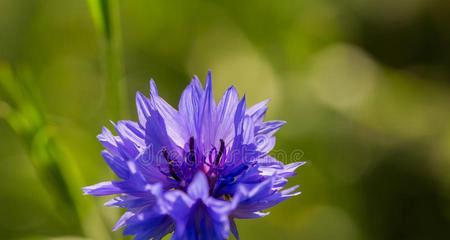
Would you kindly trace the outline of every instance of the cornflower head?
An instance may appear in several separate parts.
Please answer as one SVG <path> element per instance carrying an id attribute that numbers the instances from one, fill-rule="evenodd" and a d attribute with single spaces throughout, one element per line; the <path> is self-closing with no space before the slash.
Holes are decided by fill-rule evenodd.
<path id="1" fill-rule="evenodd" d="M 154 81 L 150 81 L 150 99 L 138 91 L 136 98 L 138 121 L 121 120 L 114 124 L 116 135 L 104 127 L 98 138 L 105 148 L 102 152 L 103 158 L 120 180 L 108 181 L 83 188 L 84 193 L 95 196 L 119 195 L 107 202 L 105 206 L 125 208 L 125 212 L 115 225 L 113 230 L 124 228 L 124 235 L 134 235 L 136 239 L 160 239 L 173 231 L 172 239 L 179 240 L 227 239 L 231 231 L 239 240 L 235 219 L 247 219 L 263 217 L 268 214 L 265 210 L 291 197 L 300 194 L 296 190 L 297 186 L 286 188 L 287 180 L 303 162 L 296 162 L 285 164 L 271 157 L 269 153 L 275 146 L 275 133 L 286 123 L 282 121 L 264 121 L 268 100 L 247 108 L 245 96 L 240 99 L 235 88 L 231 86 L 225 92 L 220 101 L 216 104 L 213 97 L 211 72 L 208 71 L 205 88 L 195 76 L 182 94 L 177 111 L 160 97 Z"/>

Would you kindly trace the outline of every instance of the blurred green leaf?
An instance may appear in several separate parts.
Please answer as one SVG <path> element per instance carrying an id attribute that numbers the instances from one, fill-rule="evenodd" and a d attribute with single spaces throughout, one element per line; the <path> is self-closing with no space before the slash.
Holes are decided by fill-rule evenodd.
<path id="1" fill-rule="evenodd" d="M 98 30 L 108 39 L 111 37 L 110 21 L 109 0 L 87 0 L 91 14 L 92 17 L 95 25 Z"/>
<path id="2" fill-rule="evenodd" d="M 73 231 L 82 234 L 83 230 L 87 236 L 103 239 L 110 239 L 109 231 L 99 231 L 105 228 L 104 222 L 101 217 L 101 213 L 97 212 L 96 207 L 93 202 L 82 198 L 81 189 L 85 185 L 77 163 L 71 160 L 69 152 L 61 144 L 55 137 L 55 133 L 49 126 L 45 118 L 45 114 L 42 107 L 38 106 L 38 88 L 32 85 L 31 74 L 25 71 L 21 71 L 21 74 L 15 74 L 8 65 L 0 67 L 0 85 L 11 100 L 14 107 L 4 118 L 16 132 L 23 142 L 32 164 L 37 174 L 51 197 L 55 210 L 56 208 L 61 221 L 70 225 Z M 28 80 L 24 80 L 23 76 L 27 76 Z M 96 230 L 92 231 L 93 226 Z M 20 75 L 22 78 L 16 77 Z"/>
<path id="3" fill-rule="evenodd" d="M 54 204 L 59 208 L 64 220 L 76 225 L 79 224 L 77 215 L 75 211 L 75 206 L 68 190 L 68 186 L 63 176 L 57 160 L 61 157 L 54 152 L 55 144 L 47 131 L 44 115 L 37 106 L 38 100 L 30 95 L 31 88 L 25 85 L 30 83 L 16 78 L 12 70 L 9 67 L 5 66 L 0 69 L 0 86 L 5 89 L 9 96 L 12 100 L 15 107 L 7 117 L 6 120 L 22 139 L 29 154 L 32 163 L 36 171 L 54 200 Z M 35 92 L 38 89 L 34 88 Z"/>

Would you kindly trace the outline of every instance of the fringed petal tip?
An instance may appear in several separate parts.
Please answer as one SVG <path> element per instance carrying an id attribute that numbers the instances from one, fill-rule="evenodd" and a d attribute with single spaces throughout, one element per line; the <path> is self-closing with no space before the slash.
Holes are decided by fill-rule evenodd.
<path id="1" fill-rule="evenodd" d="M 112 182 L 102 182 L 100 183 L 82 188 L 82 190 L 85 195 L 102 196 L 117 194 L 122 193 L 122 190 L 114 185 Z"/>

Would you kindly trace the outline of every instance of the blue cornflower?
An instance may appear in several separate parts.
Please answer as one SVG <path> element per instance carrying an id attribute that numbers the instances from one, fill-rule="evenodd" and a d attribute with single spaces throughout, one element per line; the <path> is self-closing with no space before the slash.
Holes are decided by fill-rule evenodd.
<path id="1" fill-rule="evenodd" d="M 117 137 L 104 127 L 98 138 L 105 148 L 101 155 L 120 180 L 103 182 L 83 189 L 86 194 L 97 196 L 119 194 L 104 205 L 125 208 L 126 211 L 116 224 L 114 230 L 124 227 L 124 235 L 134 235 L 136 239 L 160 239 L 173 231 L 172 239 L 227 239 L 230 231 L 239 239 L 238 233 L 234 219 L 258 218 L 268 214 L 265 210 L 292 196 L 299 194 L 296 190 L 297 186 L 284 189 L 288 179 L 303 162 L 297 162 L 286 165 L 268 155 L 275 145 L 275 132 L 284 125 L 285 121 L 264 121 L 268 100 L 247 108 L 245 97 L 239 99 L 237 91 L 233 86 L 227 89 L 219 103 L 215 103 L 212 92 L 212 79 L 210 71 L 207 76 L 205 90 L 196 76 L 182 94 L 177 111 L 159 96 L 155 83 L 150 81 L 150 99 L 138 92 L 136 96 L 136 100 L 139 122 L 121 120 L 114 125 Z"/>

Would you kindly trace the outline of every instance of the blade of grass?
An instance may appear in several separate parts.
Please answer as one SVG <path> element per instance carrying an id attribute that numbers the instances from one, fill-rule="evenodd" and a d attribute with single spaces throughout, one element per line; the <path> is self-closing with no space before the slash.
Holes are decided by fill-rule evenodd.
<path id="1" fill-rule="evenodd" d="M 126 89 L 125 80 L 123 74 L 122 51 L 121 44 L 122 46 L 120 17 L 119 4 L 118 0 L 87 0 L 94 23 L 99 33 L 101 41 L 101 47 L 103 51 L 103 63 L 106 79 L 107 107 L 108 111 L 114 119 L 118 119 L 124 117 L 128 114 L 126 102 Z"/>

